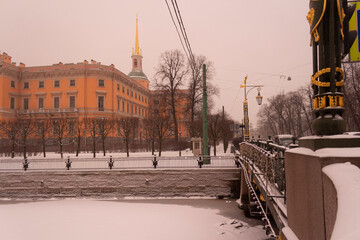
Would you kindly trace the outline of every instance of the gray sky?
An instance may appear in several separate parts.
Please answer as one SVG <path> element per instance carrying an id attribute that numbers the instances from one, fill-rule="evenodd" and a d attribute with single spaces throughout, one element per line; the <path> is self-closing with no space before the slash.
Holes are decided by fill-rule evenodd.
<path id="1" fill-rule="evenodd" d="M 213 81 L 220 89 L 220 95 L 216 100 L 216 110 L 220 110 L 223 105 L 234 119 L 241 120 L 243 116 L 242 102 L 244 97 L 244 90 L 239 88 L 245 76 L 248 75 L 248 84 L 262 84 L 266 86 L 261 91 L 265 103 L 267 98 L 279 92 L 293 90 L 310 82 L 311 68 L 311 54 L 309 28 L 306 18 L 309 2 L 296 0 L 260 0 L 256 1 L 244 0 L 177 0 L 192 49 L 194 53 L 204 55 L 215 64 L 216 74 Z M 6 52 L 12 56 L 15 63 L 23 62 L 28 66 L 49 65 L 59 62 L 68 63 L 94 59 L 107 65 L 115 64 L 116 68 L 127 74 L 131 69 L 131 53 L 135 40 L 135 23 L 137 13 L 139 17 L 139 28 L 140 46 L 143 52 L 143 68 L 151 82 L 161 53 L 167 50 L 182 49 L 179 39 L 164 0 L 138 0 L 134 1 L 108 0 L 0 0 L 1 14 L 0 33 L 0 52 Z M 256 114 L 259 108 L 254 100 L 257 93 L 255 89 L 249 93 L 249 107 L 250 123 L 255 124 Z M 279 75 L 291 76 L 291 83 L 283 79 Z"/>

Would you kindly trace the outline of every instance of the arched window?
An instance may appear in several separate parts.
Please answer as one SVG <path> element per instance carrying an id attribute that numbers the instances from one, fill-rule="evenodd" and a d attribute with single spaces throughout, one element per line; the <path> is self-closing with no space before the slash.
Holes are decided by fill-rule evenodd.
<path id="1" fill-rule="evenodd" d="M 134 67 L 137 67 L 137 59 L 134 59 Z"/>

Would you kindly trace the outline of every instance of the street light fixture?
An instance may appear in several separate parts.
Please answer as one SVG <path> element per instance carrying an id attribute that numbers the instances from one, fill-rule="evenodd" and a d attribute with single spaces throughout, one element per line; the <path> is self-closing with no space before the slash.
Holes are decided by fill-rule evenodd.
<path id="1" fill-rule="evenodd" d="M 283 79 L 281 78 L 286 79 L 286 76 L 284 75 L 280 75 L 280 79 Z M 291 81 L 292 80 L 290 76 L 288 76 L 287 79 L 287 81 Z"/>
<path id="2" fill-rule="evenodd" d="M 259 105 L 263 104 L 262 103 L 263 98 L 260 94 L 261 87 L 258 87 L 257 91 L 258 89 L 258 95 L 256 96 L 256 100 L 258 104 Z"/>
<path id="3" fill-rule="evenodd" d="M 260 95 L 261 87 L 263 87 L 263 85 L 246 85 L 247 75 L 244 80 L 244 84 L 239 87 L 244 89 L 245 98 L 243 103 L 244 117 L 244 126 L 245 124 L 244 131 L 244 137 L 245 141 L 248 141 L 249 139 L 249 121 L 248 110 L 248 106 L 247 95 L 252 89 L 257 88 L 258 92 L 258 94 L 256 98 L 258 105 L 261 105 L 263 97 Z M 247 91 L 246 87 L 252 87 Z"/>

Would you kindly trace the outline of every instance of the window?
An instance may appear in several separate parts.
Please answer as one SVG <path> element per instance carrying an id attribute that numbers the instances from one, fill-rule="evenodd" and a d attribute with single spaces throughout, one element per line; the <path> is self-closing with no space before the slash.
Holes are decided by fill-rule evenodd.
<path id="1" fill-rule="evenodd" d="M 135 113 L 134 112 L 134 107 L 135 106 L 131 105 L 131 114 Z"/>
<path id="2" fill-rule="evenodd" d="M 125 110 L 125 102 L 123 100 L 122 105 L 122 112 L 126 111 Z"/>
<path id="3" fill-rule="evenodd" d="M 10 109 L 15 109 L 15 97 L 11 97 L 10 100 Z"/>
<path id="4" fill-rule="evenodd" d="M 60 87 L 60 80 L 55 80 L 54 83 L 54 87 Z"/>
<path id="5" fill-rule="evenodd" d="M 131 91 L 131 97 L 133 97 L 133 91 Z"/>
<path id="6" fill-rule="evenodd" d="M 129 89 L 127 89 L 127 94 L 129 97 Z"/>
<path id="7" fill-rule="evenodd" d="M 134 67 L 137 67 L 137 59 L 134 59 Z"/>
<path id="8" fill-rule="evenodd" d="M 120 84 L 117 84 L 117 90 L 120 91 Z"/>
<path id="9" fill-rule="evenodd" d="M 145 103 L 147 103 L 147 98 L 145 98 Z"/>
<path id="10" fill-rule="evenodd" d="M 98 96 L 98 111 L 104 111 L 104 96 Z"/>
<path id="11" fill-rule="evenodd" d="M 143 96 L 141 96 L 142 100 L 143 103 L 144 101 L 144 100 Z"/>
<path id="12" fill-rule="evenodd" d="M 135 114 L 137 114 L 137 106 L 135 106 Z"/>
<path id="13" fill-rule="evenodd" d="M 72 87 L 76 85 L 76 83 L 75 79 L 70 79 L 69 86 Z"/>
<path id="14" fill-rule="evenodd" d="M 44 88 L 44 81 L 39 81 L 38 84 L 38 88 Z"/>
<path id="15" fill-rule="evenodd" d="M 127 103 L 127 113 L 129 113 L 129 103 Z"/>
<path id="16" fill-rule="evenodd" d="M 135 99 L 137 99 L 137 93 L 135 91 Z"/>
<path id="17" fill-rule="evenodd" d="M 76 100 L 75 96 L 69 96 L 69 107 L 71 108 L 75 108 L 76 106 Z"/>
<path id="18" fill-rule="evenodd" d="M 23 109 L 27 110 L 28 108 L 29 110 L 29 99 L 28 98 L 24 98 L 23 101 Z"/>
<path id="19" fill-rule="evenodd" d="M 98 86 L 100 87 L 104 87 L 105 85 L 105 84 L 104 80 L 100 79 L 98 81 Z"/>
<path id="20" fill-rule="evenodd" d="M 54 104 L 54 108 L 56 109 L 60 107 L 60 97 L 55 97 L 53 98 Z"/>
<path id="21" fill-rule="evenodd" d="M 14 88 L 15 88 L 15 81 L 13 79 L 11 82 L 11 87 Z"/>
<path id="22" fill-rule="evenodd" d="M 125 93 L 125 87 L 123 85 L 122 90 L 122 92 Z"/>
<path id="23" fill-rule="evenodd" d="M 44 98 L 38 98 L 38 107 L 39 109 L 43 109 L 44 107 Z"/>
<path id="24" fill-rule="evenodd" d="M 120 99 L 117 99 L 117 110 L 120 111 Z"/>
<path id="25" fill-rule="evenodd" d="M 29 89 L 29 82 L 24 82 L 24 89 Z"/>

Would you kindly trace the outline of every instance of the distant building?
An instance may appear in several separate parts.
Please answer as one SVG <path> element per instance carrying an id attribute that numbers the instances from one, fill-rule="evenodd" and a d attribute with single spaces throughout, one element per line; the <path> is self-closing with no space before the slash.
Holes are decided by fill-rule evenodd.
<path id="1" fill-rule="evenodd" d="M 136 31 L 135 48 L 132 52 L 132 71 L 127 75 L 115 68 L 113 64 L 108 66 L 94 60 L 72 63 L 64 63 L 60 62 L 52 65 L 29 67 L 22 63 L 18 65 L 12 61 L 12 57 L 4 52 L 0 54 L 0 119 L 32 118 L 39 119 L 64 117 L 77 119 L 95 117 L 114 118 L 131 116 L 141 119 L 146 118 L 149 114 L 150 97 L 162 93 L 149 90 L 149 81 L 142 69 L 142 52 L 139 47 L 138 20 L 136 18 Z M 183 101 L 181 99 L 187 90 L 178 90 L 182 92 L 179 96 L 179 130 L 183 133 L 182 138 L 188 137 L 184 117 Z"/>
<path id="2" fill-rule="evenodd" d="M 189 139 L 190 137 L 188 128 L 187 124 L 189 119 L 188 102 L 190 94 L 189 90 L 185 89 L 178 89 L 175 96 L 176 108 L 176 117 L 178 125 L 178 130 L 181 139 Z M 151 92 L 151 98 L 150 106 L 151 104 L 150 110 L 154 114 L 160 114 L 162 111 L 171 116 L 171 122 L 172 118 L 171 107 L 166 103 L 170 101 L 163 93 L 163 91 L 159 90 L 155 90 Z M 170 128 L 168 136 L 174 136 L 174 129 Z M 162 107 L 164 109 L 158 109 Z"/>

